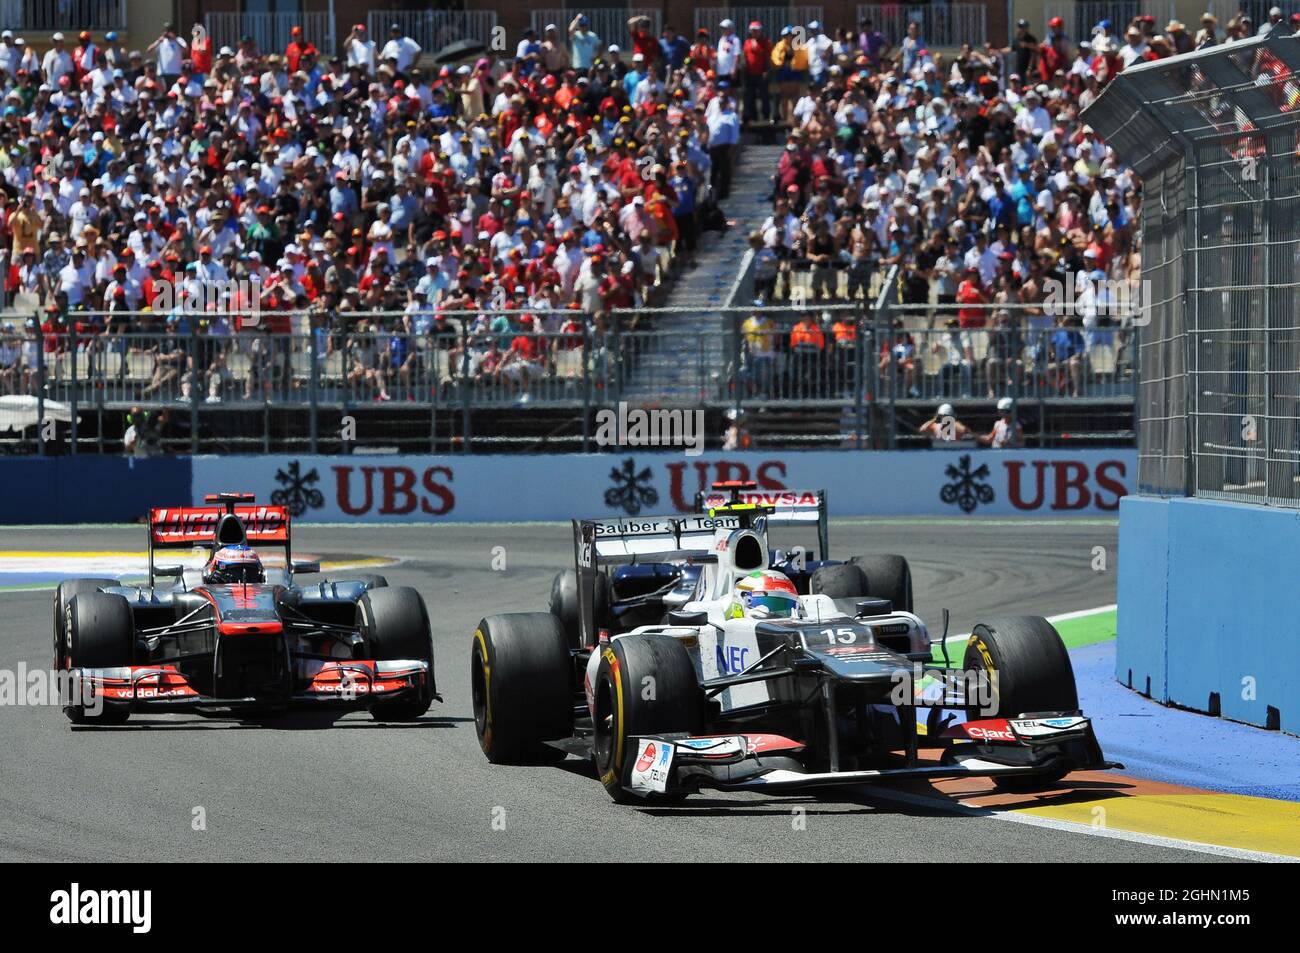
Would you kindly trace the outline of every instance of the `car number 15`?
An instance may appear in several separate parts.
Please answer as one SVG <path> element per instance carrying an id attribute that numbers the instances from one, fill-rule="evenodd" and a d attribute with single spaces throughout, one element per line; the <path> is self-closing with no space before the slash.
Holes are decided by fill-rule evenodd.
<path id="1" fill-rule="evenodd" d="M 852 644 L 856 642 L 858 637 L 858 631 L 852 627 L 842 626 L 841 627 L 827 628 L 820 630 L 819 634 L 827 638 L 827 643 L 831 645 L 840 644 Z"/>

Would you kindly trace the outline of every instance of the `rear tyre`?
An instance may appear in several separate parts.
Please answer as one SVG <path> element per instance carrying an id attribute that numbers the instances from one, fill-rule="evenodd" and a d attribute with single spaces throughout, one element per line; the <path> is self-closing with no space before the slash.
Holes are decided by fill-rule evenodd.
<path id="1" fill-rule="evenodd" d="M 476 730 L 481 749 L 492 763 L 513 764 L 562 760 L 562 753 L 544 743 L 570 737 L 573 732 L 574 690 L 574 661 L 560 620 L 549 612 L 499 614 L 481 619 L 471 642 L 471 688 Z"/>
<path id="2" fill-rule="evenodd" d="M 623 788 L 627 762 L 639 755 L 630 737 L 675 732 L 702 733 L 704 720 L 704 703 L 695 671 L 685 647 L 673 637 L 655 632 L 620 636 L 602 647 L 593 688 L 593 756 L 598 777 L 614 801 L 622 803 L 638 799 Z"/>
<path id="3" fill-rule="evenodd" d="M 56 670 L 67 668 L 68 648 L 65 614 L 69 603 L 74 596 L 83 592 L 94 592 L 104 588 L 115 587 L 120 584 L 118 580 L 106 578 L 85 578 L 65 581 L 59 584 L 55 591 L 53 609 L 53 663 Z"/>
<path id="4" fill-rule="evenodd" d="M 890 599 L 894 610 L 913 612 L 912 581 L 909 564 L 903 556 L 892 554 L 854 556 L 850 562 L 856 564 L 865 576 L 867 589 L 865 596 Z"/>
<path id="5" fill-rule="evenodd" d="M 407 721 L 416 719 L 426 712 L 432 703 L 434 687 L 433 652 L 428 612 L 423 599 L 415 589 L 408 587 L 385 587 L 364 592 L 357 603 L 358 622 L 369 658 L 373 660 L 417 659 L 425 661 L 429 666 L 428 677 L 418 696 L 410 699 L 375 702 L 370 709 L 373 718 L 380 721 Z"/>
<path id="6" fill-rule="evenodd" d="M 575 649 L 580 647 L 580 624 L 578 592 L 578 578 L 576 570 L 569 569 L 556 573 L 552 584 L 549 609 L 559 620 L 567 637 L 569 647 Z M 603 572 L 595 575 L 594 588 L 594 620 L 597 627 L 606 625 L 610 617 L 611 594 L 609 577 Z"/>
<path id="7" fill-rule="evenodd" d="M 809 586 L 809 594 L 823 594 L 833 599 L 849 599 L 860 598 L 867 595 L 867 580 L 865 574 L 856 563 L 843 563 L 818 567 L 811 575 Z"/>
<path id="8" fill-rule="evenodd" d="M 129 603 L 123 596 L 93 591 L 84 591 L 72 596 L 65 611 L 65 624 L 67 631 L 67 659 L 69 668 L 113 668 L 130 666 L 134 663 L 135 641 L 133 618 Z M 129 718 L 129 709 L 101 703 L 99 712 L 91 711 L 76 698 L 65 699 L 64 711 L 74 724 L 121 724 Z"/>
<path id="9" fill-rule="evenodd" d="M 988 708 L 967 707 L 967 719 L 992 718 L 1013 718 L 1025 713 L 1049 711 L 1073 711 L 1078 709 L 1077 689 L 1068 652 L 1055 628 L 1045 619 L 1035 616 L 1012 616 L 977 624 L 972 631 L 963 659 L 963 669 L 988 676 L 993 700 Z M 996 785 L 1009 791 L 1032 791 L 1054 783 L 1068 772 L 1061 768 L 1045 774 L 994 779 Z"/>

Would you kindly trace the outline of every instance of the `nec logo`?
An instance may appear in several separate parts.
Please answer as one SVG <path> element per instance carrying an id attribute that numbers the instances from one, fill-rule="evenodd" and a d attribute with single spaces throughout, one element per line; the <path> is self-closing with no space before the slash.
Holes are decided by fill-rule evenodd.
<path id="1" fill-rule="evenodd" d="M 82 890 L 75 881 L 68 890 L 58 890 L 51 894 L 50 923 L 57 925 L 88 925 L 129 924 L 135 934 L 150 933 L 152 896 L 151 890 Z"/>
<path id="2" fill-rule="evenodd" d="M 743 646 L 735 645 L 726 646 L 718 645 L 716 651 L 716 663 L 719 671 L 734 674 L 740 673 L 746 669 L 749 649 Z"/>

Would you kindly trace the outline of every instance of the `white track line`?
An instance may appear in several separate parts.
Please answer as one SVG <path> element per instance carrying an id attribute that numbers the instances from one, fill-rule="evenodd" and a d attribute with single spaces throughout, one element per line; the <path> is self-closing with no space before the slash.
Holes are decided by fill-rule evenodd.
<path id="1" fill-rule="evenodd" d="M 864 796 L 873 797 L 970 816 L 1006 821 L 1055 830 L 1078 835 L 1095 836 L 1167 848 L 1264 863 L 1300 863 L 1300 858 L 1283 855 L 1191 841 L 1118 829 L 1098 828 L 1074 822 L 975 806 L 882 787 L 864 788 Z"/>

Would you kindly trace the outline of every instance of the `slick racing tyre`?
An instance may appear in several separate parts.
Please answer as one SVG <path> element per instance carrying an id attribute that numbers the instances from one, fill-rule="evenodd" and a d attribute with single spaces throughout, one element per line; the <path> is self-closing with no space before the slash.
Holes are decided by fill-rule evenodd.
<path id="1" fill-rule="evenodd" d="M 865 574 L 867 587 L 866 595 L 870 597 L 890 599 L 893 610 L 913 612 L 912 578 L 907 560 L 902 555 L 884 554 L 868 556 L 855 556 L 850 560 Z"/>
<path id="2" fill-rule="evenodd" d="M 491 762 L 511 764 L 561 760 L 564 754 L 544 742 L 566 738 L 573 734 L 574 690 L 574 661 L 559 619 L 549 612 L 499 614 L 482 619 L 473 636 L 471 647 L 471 691 L 476 730 L 481 748 Z"/>
<path id="3" fill-rule="evenodd" d="M 989 707 L 967 706 L 967 719 L 1012 718 L 1025 713 L 1051 711 L 1073 711 L 1078 709 L 1077 691 L 1069 655 L 1058 633 L 1048 621 L 1038 616 L 1012 616 L 977 624 L 973 629 L 964 654 L 963 669 L 987 676 L 991 700 Z M 1060 769 L 1044 774 L 994 779 L 997 786 L 1016 791 L 1034 790 L 1059 780 L 1068 771 Z"/>
<path id="4" fill-rule="evenodd" d="M 418 697 L 392 701 L 375 702 L 370 709 L 373 718 L 380 721 L 409 721 L 420 717 L 431 705 L 434 693 L 433 651 L 428 613 L 423 599 L 415 589 L 408 587 L 385 587 L 364 592 L 357 603 L 358 625 L 364 640 L 366 655 L 373 660 L 419 659 L 428 663 L 429 670 L 424 689 Z"/>
<path id="5" fill-rule="evenodd" d="M 389 584 L 385 576 L 378 574 L 359 574 L 352 577 L 353 581 L 357 581 L 369 584 L 370 590 L 387 588 Z"/>
<path id="6" fill-rule="evenodd" d="M 910 569 L 906 559 L 899 555 L 877 555 L 873 556 L 856 556 L 846 563 L 820 567 L 812 573 L 809 588 L 810 594 L 822 593 L 833 599 L 855 599 L 870 597 L 890 600 L 892 609 L 913 612 L 912 587 Z"/>
<path id="7" fill-rule="evenodd" d="M 568 641 L 569 648 L 580 648 L 580 632 L 577 570 L 567 569 L 556 574 L 552 584 L 549 609 L 560 621 Z M 594 621 L 597 628 L 606 626 L 610 618 L 611 595 L 609 578 L 604 572 L 596 574 L 594 582 Z"/>
<path id="8" fill-rule="evenodd" d="M 123 596 L 93 591 L 83 591 L 73 596 L 66 607 L 64 619 L 67 635 L 67 659 L 69 668 L 113 668 L 130 666 L 134 662 L 135 636 L 132 612 L 129 604 Z M 90 710 L 76 698 L 65 699 L 64 711 L 74 724 L 121 724 L 129 718 L 129 710 L 124 707 L 103 705 L 97 713 Z"/>
<path id="9" fill-rule="evenodd" d="M 637 735 L 653 735 L 673 732 L 702 733 L 704 709 L 698 678 L 685 647 L 671 636 L 655 633 L 624 635 L 603 645 L 593 687 L 593 756 L 598 777 L 613 799 L 621 803 L 635 799 L 624 787 L 628 762 L 637 756 L 636 742 L 629 739 Z"/>
<path id="10" fill-rule="evenodd" d="M 56 670 L 67 668 L 68 646 L 65 616 L 68 604 L 75 595 L 84 592 L 94 592 L 104 588 L 115 587 L 120 584 L 118 580 L 106 578 L 84 578 L 64 581 L 55 589 L 53 608 L 53 665 Z"/>
<path id="11" fill-rule="evenodd" d="M 848 599 L 861 598 L 867 594 L 867 581 L 864 573 L 854 562 L 818 567 L 810 576 L 809 587 L 810 594 L 823 594 L 833 599 Z"/>

